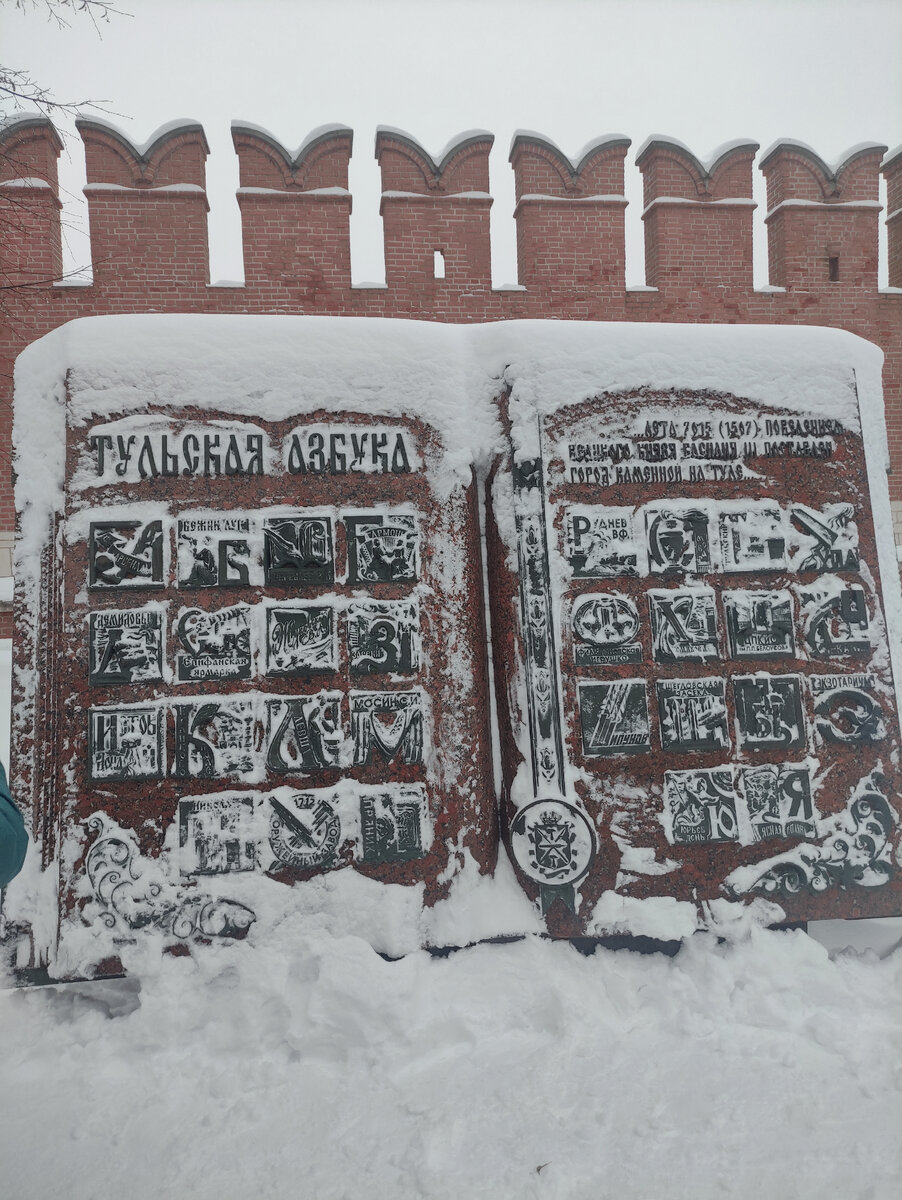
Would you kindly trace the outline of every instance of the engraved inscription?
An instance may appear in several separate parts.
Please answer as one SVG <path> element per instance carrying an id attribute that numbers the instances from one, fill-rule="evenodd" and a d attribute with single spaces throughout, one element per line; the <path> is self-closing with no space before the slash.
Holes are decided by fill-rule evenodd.
<path id="1" fill-rule="evenodd" d="M 179 434 L 166 429 L 121 433 L 105 432 L 102 427 L 92 432 L 88 443 L 94 454 L 95 473 L 103 483 L 135 482 L 146 479 L 189 477 L 210 477 L 242 475 L 262 475 L 264 471 L 264 435 L 259 432 L 248 432 L 248 426 L 239 426 L 230 431 L 219 429 L 214 431 L 202 426 L 188 426 Z"/>
<path id="2" fill-rule="evenodd" d="M 359 427 L 348 425 L 300 428 L 291 432 L 286 442 L 286 463 L 289 474 L 408 474 L 419 464 L 407 434 L 401 429 L 381 426 Z"/>

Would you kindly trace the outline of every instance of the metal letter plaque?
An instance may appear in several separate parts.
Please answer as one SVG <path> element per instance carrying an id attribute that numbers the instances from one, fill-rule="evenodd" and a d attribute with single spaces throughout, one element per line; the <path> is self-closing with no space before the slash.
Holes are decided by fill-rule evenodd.
<path id="1" fill-rule="evenodd" d="M 866 674 L 809 676 L 808 683 L 814 702 L 816 732 L 821 742 L 828 745 L 846 744 L 867 745 L 883 740 L 888 732 L 883 707 L 876 694 L 877 684 L 874 675 Z"/>
<path id="2" fill-rule="evenodd" d="M 334 552 L 331 520 L 327 517 L 319 517 L 298 515 L 284 518 L 272 518 L 264 522 L 264 569 L 265 581 L 268 586 L 309 587 L 328 585 L 334 581 Z"/>
<path id="3" fill-rule="evenodd" d="M 787 591 L 726 591 L 723 593 L 730 653 L 734 659 L 750 659 L 771 660 L 795 657 L 795 647 L 791 597 Z"/>
<path id="4" fill-rule="evenodd" d="M 355 765 L 366 765 L 376 757 L 386 764 L 396 759 L 408 764 L 422 763 L 424 738 L 422 694 L 418 691 L 398 692 L 384 691 L 368 692 L 352 691 L 350 695 L 351 718 Z"/>
<path id="5" fill-rule="evenodd" d="M 666 680 L 656 682 L 662 744 L 664 749 L 676 752 L 703 751 L 722 749 L 730 746 L 723 678 L 706 678 L 689 680 Z"/>
<path id="6" fill-rule="evenodd" d="M 583 750 L 586 755 L 609 755 L 644 753 L 650 751 L 650 734 L 645 681 L 641 679 L 598 683 L 580 682 L 578 691 Z"/>
<path id="7" fill-rule="evenodd" d="M 280 774 L 305 773 L 316 772 L 339 765 L 344 739 L 340 721 L 341 693 L 321 692 L 310 696 L 267 700 L 267 766 L 270 771 Z"/>
<path id="8" fill-rule="evenodd" d="M 803 616 L 806 623 L 805 640 L 811 652 L 818 658 L 826 658 L 869 655 L 872 649 L 867 600 L 864 589 L 860 586 L 844 586 L 836 579 L 835 586 L 825 585 L 800 590 Z"/>
<path id="9" fill-rule="evenodd" d="M 321 869 L 335 864 L 337 851 L 341 841 L 342 828 L 335 797 L 313 791 L 294 794 L 281 800 L 276 796 L 270 796 L 269 845 L 279 864 L 299 870 Z"/>
<path id="10" fill-rule="evenodd" d="M 249 517 L 223 515 L 211 517 L 193 517 L 180 519 L 177 524 L 178 586 L 183 588 L 248 587 L 252 582 L 251 573 L 259 562 L 253 529 Z"/>
<path id="11" fill-rule="evenodd" d="M 254 816 L 254 800 L 252 796 L 214 796 L 183 799 L 179 806 L 179 821 L 180 871 L 181 875 L 216 874 L 255 870 L 257 855 L 257 840 Z"/>
<path id="12" fill-rule="evenodd" d="M 665 828 L 672 844 L 691 844 L 735 840 L 738 836 L 735 792 L 732 766 L 725 766 L 711 770 L 671 771 L 665 772 Z"/>
<path id="13" fill-rule="evenodd" d="M 639 632 L 639 617 L 634 601 L 622 596 L 607 594 L 589 594 L 577 598 L 573 606 L 572 627 L 575 640 L 574 657 L 577 666 L 600 666 L 640 662 L 642 657 L 642 646 L 636 639 Z"/>
<path id="14" fill-rule="evenodd" d="M 162 521 L 157 520 L 145 524 L 135 521 L 115 521 L 91 522 L 89 537 L 89 583 L 92 588 L 134 588 L 163 586 L 163 538 Z"/>
<path id="15" fill-rule="evenodd" d="M 798 838 L 813 839 L 816 833 L 814 821 L 815 817 L 811 794 L 811 786 L 808 768 L 803 766 L 787 766 L 765 765 L 742 770 L 741 774 L 750 821 L 757 841 L 779 838 Z"/>
<path id="16" fill-rule="evenodd" d="M 137 683 L 160 680 L 162 676 L 162 626 L 161 609 L 145 609 L 96 611 L 90 614 L 89 659 L 89 681 L 91 685 L 100 686 Z"/>
<path id="17" fill-rule="evenodd" d="M 749 749 L 797 749 L 805 746 L 806 742 L 804 721 L 802 712 L 800 679 L 796 676 L 777 676 L 758 675 L 747 677 L 733 677 L 737 726 L 740 746 Z"/>
<path id="18" fill-rule="evenodd" d="M 380 602 L 376 601 L 354 601 L 349 607 L 347 615 L 347 638 L 350 673 L 354 675 L 383 674 L 412 674 L 419 668 L 419 611 L 415 601 Z"/>
<path id="19" fill-rule="evenodd" d="M 649 565 L 651 574 L 708 573 L 712 568 L 708 513 L 695 506 L 668 505 L 664 507 L 651 506 L 645 511 L 648 541 Z"/>
<path id="20" fill-rule="evenodd" d="M 267 629 L 266 638 L 267 674 L 302 677 L 336 671 L 335 610 L 329 605 L 306 605 L 302 606 L 268 608 L 266 612 Z"/>
<path id="21" fill-rule="evenodd" d="M 795 564 L 797 571 L 804 572 L 858 571 L 860 567 L 858 530 L 854 519 L 854 508 L 848 504 L 830 504 L 820 514 L 802 504 L 793 504 L 791 511 L 792 520 L 805 536 L 805 541 Z"/>
<path id="22" fill-rule="evenodd" d="M 627 508 L 605 508 L 592 506 L 572 508 L 568 511 L 566 521 L 566 553 L 572 566 L 574 578 L 607 578 L 619 576 L 638 576 L 645 561 L 635 537 L 633 509 Z"/>
<path id="23" fill-rule="evenodd" d="M 191 682 L 249 678 L 251 673 L 249 610 L 246 605 L 236 605 L 229 608 L 215 611 L 192 609 L 183 612 L 177 623 L 176 632 L 181 649 L 177 655 L 177 675 L 180 682 Z"/>
<path id="24" fill-rule="evenodd" d="M 405 514 L 348 516 L 345 520 L 348 544 L 348 581 L 352 584 L 372 584 L 396 582 L 415 582 L 419 574 L 417 518 Z"/>
<path id="25" fill-rule="evenodd" d="M 89 720 L 89 758 L 91 778 L 95 780 L 122 781 L 156 778 L 163 775 L 165 727 L 162 708 L 155 705 L 118 707 L 90 709 Z"/>
<path id="26" fill-rule="evenodd" d="M 174 704 L 175 722 L 175 752 L 172 775 L 177 778 L 192 778 L 213 779 L 229 775 L 243 775 L 253 773 L 256 763 L 255 719 L 251 700 L 244 698 L 220 698 L 212 701 L 200 698 L 192 701 Z"/>
<path id="27" fill-rule="evenodd" d="M 720 512 L 720 527 L 721 569 L 725 572 L 779 571 L 786 569 L 786 531 L 783 513 L 777 506 L 750 504 L 743 510 Z"/>
<path id="28" fill-rule="evenodd" d="M 719 658 L 715 594 L 710 589 L 684 589 L 673 591 L 648 591 L 652 630 L 653 653 L 655 661 L 665 663 L 685 661 L 703 661 Z"/>
<path id="29" fill-rule="evenodd" d="M 424 790 L 416 785 L 399 789 L 397 793 L 381 793 L 362 796 L 360 814 L 363 862 L 369 864 L 404 862 L 423 857 L 426 849 L 424 842 L 424 826 L 426 822 L 426 802 Z"/>

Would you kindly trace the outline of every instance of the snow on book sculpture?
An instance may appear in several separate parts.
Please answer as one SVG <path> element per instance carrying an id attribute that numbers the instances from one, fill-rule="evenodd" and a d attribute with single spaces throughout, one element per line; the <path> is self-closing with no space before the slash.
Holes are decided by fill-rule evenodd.
<path id="1" fill-rule="evenodd" d="M 18 511 L 13 781 L 31 813 L 37 853 L 7 906 L 21 964 L 61 977 L 119 972 L 130 948 L 153 935 L 169 950 L 228 937 L 264 938 L 292 913 L 327 910 L 387 952 L 541 928 L 565 937 L 633 927 L 665 901 L 685 932 L 715 903 L 766 896 L 774 920 L 900 913 L 897 831 L 899 737 L 884 611 L 898 607 L 880 439 L 879 352 L 852 336 L 817 330 L 539 323 L 468 327 L 343 318 L 134 317 L 74 321 L 27 349 L 18 363 L 15 437 Z M 512 887 L 499 829 L 524 891 Z"/>

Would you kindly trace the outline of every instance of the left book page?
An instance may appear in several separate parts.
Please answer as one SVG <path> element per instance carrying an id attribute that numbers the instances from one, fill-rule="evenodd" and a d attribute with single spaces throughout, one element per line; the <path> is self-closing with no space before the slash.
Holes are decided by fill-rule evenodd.
<path id="1" fill-rule="evenodd" d="M 291 903 L 286 887 L 343 870 L 416 892 L 417 910 L 442 898 L 461 869 L 492 870 L 497 842 L 490 748 L 479 525 L 470 455 L 451 418 L 462 409 L 446 335 L 431 345 L 423 329 L 409 348 L 396 324 L 308 322 L 177 317 L 77 323 L 43 351 L 67 383 L 31 397 L 36 408 L 18 424 L 22 529 L 19 568 L 14 777 L 29 793 L 45 867 L 59 862 L 59 927 L 32 950 L 32 967 L 51 966 L 55 978 L 120 972 L 121 949 L 146 929 L 158 930 L 170 945 L 246 935 L 259 916 Z M 397 888 L 367 891 L 371 921 L 392 923 Z"/>

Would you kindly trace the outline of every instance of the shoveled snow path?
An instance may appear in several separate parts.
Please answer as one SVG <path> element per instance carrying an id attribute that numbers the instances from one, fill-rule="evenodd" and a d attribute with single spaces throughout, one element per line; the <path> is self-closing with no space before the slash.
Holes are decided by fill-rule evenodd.
<path id="1" fill-rule="evenodd" d="M 902 954 L 843 953 L 833 958 L 806 934 L 755 930 L 732 946 L 699 933 L 674 958 L 598 950 L 592 957 L 534 938 L 510 945 L 476 947 L 439 960 L 421 952 L 387 963 L 359 938 L 330 936 L 308 918 L 287 924 L 273 947 L 215 947 L 202 956 L 136 964 L 142 983 L 119 982 L 0 993 L 0 1151 L 6 1196 L 20 1200 L 84 1200 L 109 1197 L 266 1198 L 546 1197 L 567 1200 L 789 1197 L 895 1198 L 902 1173 Z"/>

